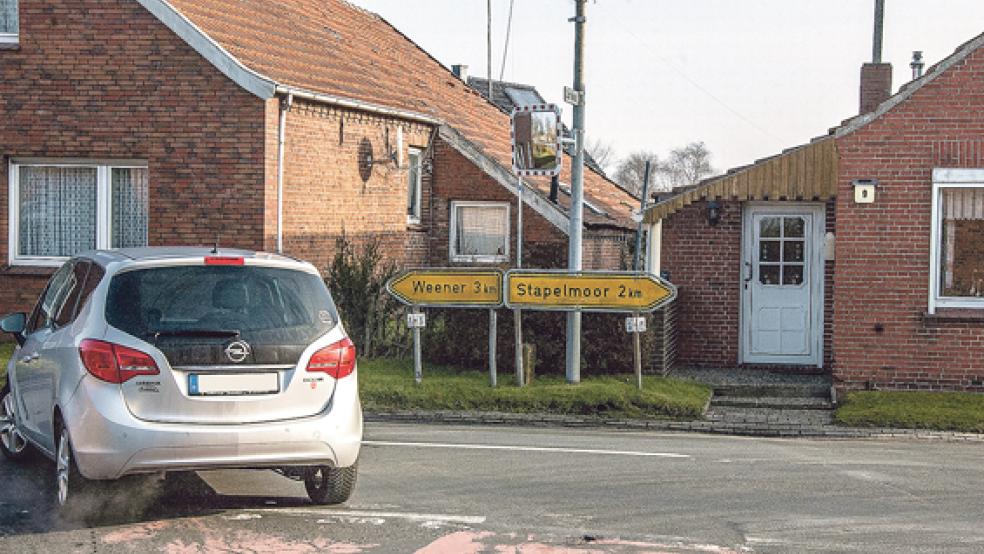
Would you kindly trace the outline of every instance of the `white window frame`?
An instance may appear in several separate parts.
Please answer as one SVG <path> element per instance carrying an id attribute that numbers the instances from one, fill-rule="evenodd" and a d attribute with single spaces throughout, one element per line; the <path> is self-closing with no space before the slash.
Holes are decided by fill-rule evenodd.
<path id="1" fill-rule="evenodd" d="M 962 297 L 945 297 L 941 296 L 940 278 L 942 261 L 942 253 L 941 244 L 943 228 L 943 212 L 942 208 L 943 190 L 948 189 L 971 188 L 984 188 L 984 169 L 933 169 L 932 201 L 932 216 L 930 254 L 929 299 L 928 314 L 935 314 L 938 308 L 961 308 L 984 309 L 984 298 Z"/>
<path id="2" fill-rule="evenodd" d="M 112 169 L 144 169 L 149 171 L 147 163 L 143 161 L 125 160 L 77 160 L 55 159 L 11 159 L 9 163 L 8 184 L 8 227 L 9 231 L 8 254 L 8 263 L 12 266 L 58 267 L 71 257 L 19 256 L 19 183 L 20 167 L 59 167 L 94 168 L 97 172 L 97 201 L 96 244 L 95 249 L 110 249 L 112 238 L 111 218 L 112 182 Z"/>
<path id="3" fill-rule="evenodd" d="M 407 223 L 417 225 L 421 223 L 422 217 L 422 182 L 423 150 L 419 148 L 409 148 L 408 153 L 408 180 L 412 169 L 413 161 L 412 156 L 416 155 L 417 162 L 416 181 L 413 185 L 415 188 L 416 196 L 415 194 L 416 203 L 413 214 L 407 214 Z M 409 194 L 409 190 L 406 192 Z"/>
<path id="4" fill-rule="evenodd" d="M 19 44 L 20 20 L 18 16 L 18 27 L 17 32 L 13 33 L 8 33 L 0 32 L 0 45 L 7 44 Z M 20 2 L 18 0 L 15 5 L 18 10 Z"/>
<path id="5" fill-rule="evenodd" d="M 511 205 L 507 202 L 469 201 L 452 201 L 450 214 L 449 257 L 452 262 L 479 263 L 489 263 L 508 262 L 510 258 L 511 228 Z M 458 212 L 459 207 L 505 208 L 506 222 L 505 250 L 503 255 L 473 255 L 457 254 L 456 249 L 456 244 Z"/>

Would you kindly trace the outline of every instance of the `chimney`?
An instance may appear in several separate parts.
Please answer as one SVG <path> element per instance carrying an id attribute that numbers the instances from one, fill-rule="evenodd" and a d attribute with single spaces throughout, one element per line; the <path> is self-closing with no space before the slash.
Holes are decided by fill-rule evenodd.
<path id="1" fill-rule="evenodd" d="M 860 113 L 864 114 L 872 111 L 891 96 L 892 80 L 892 65 L 887 63 L 882 63 L 882 47 L 884 15 L 884 0 L 875 0 L 875 8 L 872 62 L 863 64 L 861 71 L 860 102 Z"/>
<path id="2" fill-rule="evenodd" d="M 452 71 L 456 77 L 463 81 L 467 82 L 468 78 L 468 65 L 461 64 L 457 64 L 451 66 Z"/>
<path id="3" fill-rule="evenodd" d="M 913 51 L 912 60 L 909 66 L 912 68 L 913 76 L 912 75 L 913 80 L 919 79 L 923 75 L 924 63 L 922 59 L 923 57 L 923 51 Z"/>

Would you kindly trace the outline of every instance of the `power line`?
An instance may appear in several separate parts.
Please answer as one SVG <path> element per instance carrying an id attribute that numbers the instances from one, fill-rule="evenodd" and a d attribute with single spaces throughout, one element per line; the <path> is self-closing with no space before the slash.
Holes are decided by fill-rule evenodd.
<path id="1" fill-rule="evenodd" d="M 619 22 L 615 23 L 620 29 L 633 38 L 642 45 L 647 47 L 646 50 L 661 61 L 680 77 L 696 89 L 701 92 L 731 113 L 739 119 L 760 132 L 782 143 L 788 142 L 786 140 L 779 137 L 756 123 L 751 119 L 742 114 L 712 93 L 686 74 L 683 70 L 679 68 L 668 59 L 658 54 L 656 47 L 640 37 L 627 27 Z M 611 21 L 607 19 L 602 18 L 603 21 Z"/>
<path id="2" fill-rule="evenodd" d="M 511 28 L 513 17 L 513 11 L 515 0 L 510 0 L 509 12 L 508 17 L 504 48 L 500 73 L 499 76 L 499 81 L 503 80 L 504 73 L 509 47 L 511 32 Z"/>

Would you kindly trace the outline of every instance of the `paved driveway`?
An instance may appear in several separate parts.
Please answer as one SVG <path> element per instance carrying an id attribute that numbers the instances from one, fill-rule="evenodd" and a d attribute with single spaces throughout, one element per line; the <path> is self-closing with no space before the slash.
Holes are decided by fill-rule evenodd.
<path id="1" fill-rule="evenodd" d="M 89 552 L 141 551 L 186 552 L 467 552 L 785 552 L 816 551 L 901 552 L 984 551 L 984 445 L 917 441 L 812 441 L 588 430 L 374 424 L 368 426 L 358 487 L 350 504 L 339 508 L 314 507 L 307 502 L 302 485 L 265 471 L 224 471 L 189 475 L 165 485 L 146 479 L 127 481 L 106 508 L 83 523 L 62 521 L 52 514 L 47 461 L 22 468 L 0 460 L 0 551 Z"/>

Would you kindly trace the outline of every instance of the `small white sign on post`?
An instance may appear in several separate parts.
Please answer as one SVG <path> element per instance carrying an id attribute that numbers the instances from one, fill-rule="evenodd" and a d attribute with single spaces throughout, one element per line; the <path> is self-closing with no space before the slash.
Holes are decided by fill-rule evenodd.
<path id="1" fill-rule="evenodd" d="M 421 328 L 426 328 L 426 313 L 408 313 L 407 316 L 407 326 L 412 329 Z"/>
<path id="2" fill-rule="evenodd" d="M 564 102 L 571 105 L 576 106 L 580 106 L 582 103 L 582 93 L 570 87 L 564 86 Z"/>
<path id="3" fill-rule="evenodd" d="M 647 323 L 645 317 L 628 317 L 626 320 L 626 332 L 631 334 L 634 333 L 645 333 L 647 330 Z"/>

